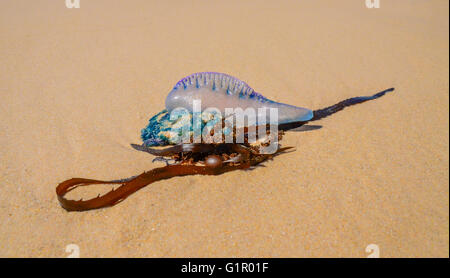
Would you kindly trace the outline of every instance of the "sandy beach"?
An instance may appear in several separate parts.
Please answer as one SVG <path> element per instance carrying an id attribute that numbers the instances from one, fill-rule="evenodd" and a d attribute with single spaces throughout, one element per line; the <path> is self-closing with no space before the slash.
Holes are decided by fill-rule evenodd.
<path id="1" fill-rule="evenodd" d="M 380 8 L 367 8 L 364 0 L 328 1 L 158 1 L 80 0 L 80 8 L 67 8 L 64 0 L 7 0 L 0 2 L 0 178 L 0 257 L 67 257 L 66 246 L 76 244 L 82 257 L 367 257 L 366 247 L 371 244 L 378 245 L 380 257 L 449 257 L 449 2 L 444 0 L 417 1 L 381 0 Z M 295 151 L 278 156 L 251 171 L 234 171 L 218 176 L 197 176 L 179 177 L 150 184 L 114 207 L 86 212 L 66 212 L 58 203 L 54 189 L 59 182 L 74 177 L 110 180 L 132 176 L 162 165 L 151 162 L 154 156 L 131 149 L 130 143 L 141 143 L 140 130 L 146 126 L 149 118 L 163 109 L 166 96 L 178 80 L 192 73 L 204 71 L 223 72 L 240 78 L 267 98 L 317 110 L 351 97 L 370 95 L 394 86 L 396 91 L 379 99 L 354 106 L 314 123 L 319 129 L 286 133 L 281 144 L 295 147 Z M 72 197 L 91 196 L 108 191 L 109 185 L 73 191 Z"/>

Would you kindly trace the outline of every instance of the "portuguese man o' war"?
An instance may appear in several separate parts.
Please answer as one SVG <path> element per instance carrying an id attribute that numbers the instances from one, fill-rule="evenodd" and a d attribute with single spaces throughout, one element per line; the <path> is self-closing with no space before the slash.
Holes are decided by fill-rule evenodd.
<path id="1" fill-rule="evenodd" d="M 393 90 L 393 88 L 384 91 L 374 96 L 352 98 L 328 108 L 314 111 L 308 109 L 270 100 L 254 90 L 244 82 L 227 74 L 211 72 L 200 72 L 188 76 L 178 81 L 165 100 L 165 109 L 157 114 L 150 118 L 149 123 L 141 132 L 141 137 L 146 147 L 172 145 L 180 143 L 179 136 L 185 125 L 191 125 L 188 130 L 192 132 L 192 116 L 195 99 L 201 101 L 201 111 L 205 111 L 206 108 L 211 107 L 217 108 L 224 116 L 225 108 L 241 108 L 244 110 L 248 108 L 252 108 L 257 111 L 260 108 L 276 108 L 278 112 L 278 121 L 279 129 L 285 130 L 297 127 L 310 121 L 317 120 L 336 112 L 347 106 L 377 98 L 389 91 Z M 185 109 L 189 112 L 182 117 L 171 119 L 170 113 L 180 107 Z M 203 117 L 201 124 L 202 133 L 211 117 Z"/>
<path id="2" fill-rule="evenodd" d="M 329 116 L 349 106 L 378 98 L 395 89 L 393 87 L 370 96 L 349 98 L 334 105 L 313 111 L 309 109 L 273 101 L 256 92 L 243 81 L 226 74 L 210 72 L 202 72 L 190 75 L 180 80 L 166 98 L 165 109 L 150 118 L 149 123 L 141 132 L 142 144 L 130 144 L 134 149 L 152 154 L 157 157 L 152 161 L 164 161 L 166 165 L 126 179 L 105 181 L 77 178 L 67 180 L 57 185 L 56 192 L 61 206 L 68 211 L 81 211 L 102 208 L 117 204 L 139 189 L 151 183 L 177 176 L 196 175 L 217 175 L 234 170 L 251 168 L 286 151 L 292 147 L 282 147 L 278 143 L 282 138 L 284 132 Z M 101 196 L 87 200 L 71 200 L 64 198 L 65 194 L 80 185 L 84 186 L 92 184 L 122 184 L 117 188 Z M 237 111 L 251 111 L 246 115 L 248 121 L 243 125 L 235 124 L 235 118 L 230 122 L 230 115 L 236 117 Z M 215 136 L 219 133 L 218 139 L 231 138 L 231 141 L 205 141 L 206 135 Z M 270 153 L 263 152 L 266 147 L 275 143 L 276 149 Z M 201 132 L 200 142 L 195 142 L 197 130 Z M 272 121 L 272 111 L 276 111 L 276 120 Z M 258 133 L 258 140 L 253 140 L 252 134 Z M 190 139 L 186 142 L 178 140 L 184 135 L 184 139 Z M 228 115 L 230 108 L 233 113 Z M 268 115 L 266 110 L 271 110 Z M 272 133 L 275 127 L 276 133 Z M 165 146 L 165 148 L 154 148 Z"/>

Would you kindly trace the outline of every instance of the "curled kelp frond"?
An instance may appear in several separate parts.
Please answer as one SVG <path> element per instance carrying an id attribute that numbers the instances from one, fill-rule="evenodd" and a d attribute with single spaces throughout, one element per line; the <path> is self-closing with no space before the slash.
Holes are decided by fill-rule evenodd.
<path id="1" fill-rule="evenodd" d="M 246 169 L 255 166 L 279 153 L 282 153 L 290 148 L 280 148 L 276 154 L 258 154 L 255 149 L 245 147 L 239 144 L 221 144 L 212 149 L 208 146 L 200 144 L 189 146 L 179 146 L 171 147 L 163 152 L 164 155 L 172 157 L 177 163 L 157 168 L 128 179 L 122 180 L 103 181 L 99 180 L 76 178 L 67 180 L 59 184 L 56 189 L 57 196 L 60 203 L 63 208 L 68 211 L 83 211 L 102 208 L 112 206 L 122 201 L 133 193 L 151 183 L 162 180 L 178 176 L 195 175 L 219 175 L 226 172 L 241 169 Z M 69 200 L 64 197 L 68 192 L 79 186 L 87 186 L 94 184 L 122 184 L 117 188 L 112 190 L 104 195 L 88 200 Z M 207 149 L 211 151 L 204 151 Z"/>

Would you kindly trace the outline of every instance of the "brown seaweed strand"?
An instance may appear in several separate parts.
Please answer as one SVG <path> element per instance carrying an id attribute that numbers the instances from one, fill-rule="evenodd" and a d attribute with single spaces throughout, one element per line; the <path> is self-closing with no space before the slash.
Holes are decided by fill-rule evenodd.
<path id="1" fill-rule="evenodd" d="M 214 168 L 202 166 L 190 165 L 170 165 L 153 169 L 140 175 L 129 181 L 124 183 L 115 181 L 106 181 L 78 178 L 72 178 L 61 183 L 57 186 L 56 191 L 61 206 L 68 211 L 82 211 L 107 207 L 112 206 L 123 200 L 133 193 L 153 182 L 178 176 L 195 175 L 217 175 L 229 171 L 251 167 L 250 164 L 238 164 L 240 165 L 229 166 L 225 166 L 218 168 Z M 120 187 L 109 192 L 104 195 L 88 200 L 70 200 L 63 197 L 66 193 L 79 186 L 84 186 L 96 184 L 119 184 L 122 183 Z"/>

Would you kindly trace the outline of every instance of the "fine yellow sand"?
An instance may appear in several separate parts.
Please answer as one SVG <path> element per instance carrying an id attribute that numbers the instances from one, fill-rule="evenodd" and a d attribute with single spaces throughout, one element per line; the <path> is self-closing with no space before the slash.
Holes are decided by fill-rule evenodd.
<path id="1" fill-rule="evenodd" d="M 382 257 L 449 257 L 449 47 L 448 0 L 414 1 L 382 0 L 380 9 L 367 9 L 364 0 L 330 1 L 140 1 L 80 0 L 80 9 L 67 9 L 64 0 L 8 0 L 0 2 L 0 178 L 0 257 L 65 257 L 67 244 L 78 244 L 81 257 L 244 257 L 367 257 L 366 245 L 377 244 Z M 218 176 L 200 176 L 180 177 L 155 183 L 139 191 L 114 208 L 70 214 L 60 207 L 54 189 L 59 182 L 72 177 L 107 179 L 128 177 L 161 165 L 151 163 L 153 156 L 132 150 L 129 143 L 140 143 L 140 131 L 151 116 L 163 109 L 166 95 L 180 78 L 198 71 L 218 71 L 236 76 L 271 99 L 313 109 L 322 108 L 353 96 L 369 95 L 393 86 L 396 91 L 377 100 L 354 106 L 314 124 L 323 126 L 316 130 L 286 133 L 282 145 L 295 147 L 297 151 L 279 156 L 252 171 L 237 171 Z M 82 192 L 95 195 L 97 188 Z M 98 187 L 103 193 L 107 187 Z"/>

